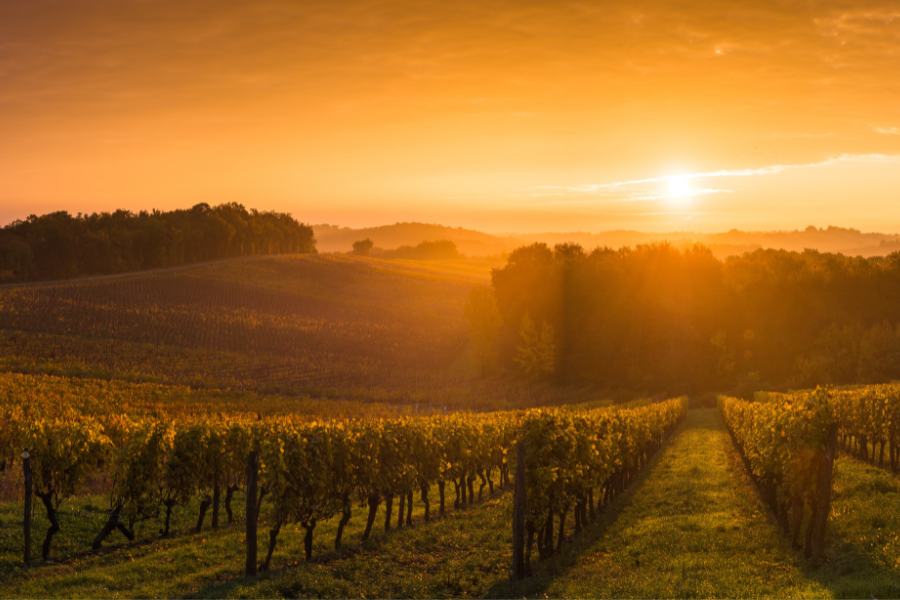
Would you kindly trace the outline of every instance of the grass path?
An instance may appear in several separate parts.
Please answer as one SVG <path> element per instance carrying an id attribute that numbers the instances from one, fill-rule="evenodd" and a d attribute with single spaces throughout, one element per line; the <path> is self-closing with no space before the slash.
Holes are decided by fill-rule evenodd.
<path id="1" fill-rule="evenodd" d="M 597 541 L 582 551 L 571 566 L 548 581 L 544 593 L 552 597 L 821 597 L 831 595 L 828 588 L 805 574 L 799 558 L 791 551 L 766 513 L 741 467 L 716 409 L 690 410 L 685 426 L 663 453 L 617 518 Z"/>

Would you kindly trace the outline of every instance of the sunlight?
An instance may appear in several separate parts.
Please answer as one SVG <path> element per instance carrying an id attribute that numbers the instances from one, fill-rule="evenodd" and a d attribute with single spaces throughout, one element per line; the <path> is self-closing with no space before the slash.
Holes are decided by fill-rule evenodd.
<path id="1" fill-rule="evenodd" d="M 691 185 L 690 176 L 685 174 L 679 174 L 666 177 L 666 189 L 665 198 L 667 203 L 672 206 L 683 207 L 689 205 L 694 192 Z"/>

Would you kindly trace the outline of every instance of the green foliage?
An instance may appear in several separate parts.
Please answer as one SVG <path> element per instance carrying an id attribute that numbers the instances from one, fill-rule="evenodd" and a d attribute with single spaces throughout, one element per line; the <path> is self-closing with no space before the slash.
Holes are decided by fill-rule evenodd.
<path id="1" fill-rule="evenodd" d="M 810 469 L 809 458 L 811 454 L 824 449 L 828 441 L 828 432 L 835 422 L 826 391 L 819 389 L 814 392 L 778 395 L 765 402 L 752 402 L 726 397 L 720 397 L 720 406 L 726 423 L 733 433 L 738 444 L 749 463 L 753 475 L 759 479 L 790 487 L 803 486 Z"/>
<path id="2" fill-rule="evenodd" d="M 107 425 L 107 430 L 116 442 L 110 449 L 109 463 L 106 468 L 110 475 L 110 508 L 122 510 L 124 516 L 131 520 L 154 515 L 163 501 L 162 492 L 162 482 L 166 480 L 168 462 L 173 443 L 174 431 L 170 424 L 160 422 L 124 420 L 118 424 L 112 422 Z"/>
<path id="3" fill-rule="evenodd" d="M 834 414 L 838 424 L 838 438 L 843 448 L 862 459 L 883 466 L 888 466 L 895 471 L 900 470 L 900 385 L 867 386 L 842 390 L 834 390 L 830 393 Z"/>
<path id="4" fill-rule="evenodd" d="M 803 546 L 808 557 L 821 558 L 832 493 L 833 462 L 836 449 L 836 426 L 832 404 L 826 390 L 819 388 L 811 392 L 773 395 L 768 401 L 752 402 L 720 396 L 719 403 L 725 422 L 748 465 L 751 473 L 759 484 L 765 500 L 769 503 L 780 523 L 797 547 Z"/>
<path id="5" fill-rule="evenodd" d="M 530 316 L 524 315 L 519 333 L 519 343 L 516 349 L 515 363 L 526 376 L 534 378 L 542 378 L 551 376 L 555 372 L 556 362 L 556 348 L 554 332 L 551 325 L 545 322 L 535 325 Z"/>
<path id="6" fill-rule="evenodd" d="M 63 501 L 74 494 L 87 476 L 98 469 L 112 443 L 99 420 L 92 417 L 71 414 L 64 417 L 26 418 L 12 424 L 18 446 L 28 452 L 31 457 L 35 492 L 50 496 L 54 508 L 58 508 Z M 18 425 L 19 431 L 14 431 Z"/>

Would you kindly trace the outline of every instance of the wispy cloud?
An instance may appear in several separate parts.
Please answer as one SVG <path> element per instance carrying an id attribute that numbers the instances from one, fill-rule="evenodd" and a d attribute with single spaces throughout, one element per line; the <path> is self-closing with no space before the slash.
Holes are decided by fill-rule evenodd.
<path id="1" fill-rule="evenodd" d="M 713 195 L 727 193 L 731 193 L 733 190 L 721 188 L 701 188 L 697 189 L 692 189 L 683 193 L 683 197 L 696 197 Z M 664 192 L 653 192 L 634 196 L 633 197 L 634 200 L 660 200 L 668 198 L 670 195 Z"/>
<path id="2" fill-rule="evenodd" d="M 628 201 L 658 200 L 670 196 L 666 192 L 666 187 L 675 178 L 686 180 L 692 185 L 683 194 L 693 197 L 729 193 L 734 191 L 726 187 L 700 187 L 695 184 L 704 180 L 754 177 L 776 175 L 787 171 L 825 167 L 837 164 L 854 162 L 859 163 L 897 161 L 900 157 L 894 155 L 874 154 L 841 154 L 818 162 L 790 164 L 776 164 L 750 168 L 724 169 L 709 171 L 681 173 L 670 173 L 651 177 L 570 185 L 543 185 L 532 189 L 530 195 L 534 197 L 556 197 L 589 196 L 593 198 L 605 197 Z"/>
<path id="3" fill-rule="evenodd" d="M 896 126 L 873 126 L 872 128 L 874 132 L 883 135 L 896 136 L 900 135 L 900 127 Z"/>

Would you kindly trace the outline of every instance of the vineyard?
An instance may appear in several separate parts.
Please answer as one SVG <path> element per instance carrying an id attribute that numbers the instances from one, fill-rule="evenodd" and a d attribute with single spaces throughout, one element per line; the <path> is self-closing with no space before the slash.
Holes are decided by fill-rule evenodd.
<path id="1" fill-rule="evenodd" d="M 900 386 L 893 384 L 755 394 L 752 400 L 720 396 L 717 408 L 690 407 L 686 397 L 603 398 L 594 390 L 472 375 L 466 367 L 466 325 L 460 315 L 485 265 L 395 262 L 361 258 L 286 256 L 242 259 L 146 273 L 2 288 L 0 297 L 0 592 L 4 596 L 480 597 L 589 596 L 787 596 L 893 597 L 900 594 L 900 481 L 898 477 Z"/>
<path id="2" fill-rule="evenodd" d="M 409 418 L 322 421 L 286 416 L 255 420 L 240 416 L 184 418 L 177 421 L 147 417 L 137 419 L 117 413 L 92 414 L 39 404 L 8 403 L 3 407 L 0 446 L 5 465 L 13 468 L 21 451 L 27 507 L 31 488 L 40 501 L 50 524 L 42 543 L 41 558 L 49 560 L 54 536 L 61 531 L 57 514 L 64 502 L 83 490 L 87 480 L 102 481 L 108 495 L 108 519 L 91 544 L 95 551 L 116 529 L 132 541 L 135 523 L 158 518 L 162 537 L 170 536 L 172 511 L 194 500 L 200 503 L 194 533 L 202 532 L 209 510 L 212 529 L 220 526 L 220 509 L 224 509 L 229 524 L 234 522 L 233 494 L 244 488 L 250 521 L 256 521 L 264 500 L 270 524 L 268 548 L 261 569 L 268 569 L 281 527 L 297 522 L 306 530 L 305 555 L 310 560 L 316 523 L 341 515 L 334 543 L 339 548 L 354 505 L 360 503 L 369 509 L 362 539 L 367 540 L 382 502 L 385 531 L 390 530 L 397 500 L 396 527 L 411 526 L 414 496 L 422 501 L 426 523 L 431 517 L 430 489 L 437 486 L 436 513 L 444 516 L 448 504 L 447 483 L 453 484 L 453 508 L 459 509 L 496 492 L 509 484 L 509 455 L 515 443 L 540 450 L 544 442 L 531 436 L 550 433 L 557 440 L 551 454 L 526 455 L 529 506 L 540 509 L 527 520 L 531 539 L 537 527 L 552 547 L 552 516 L 559 514 L 560 543 L 569 504 L 576 501 L 576 529 L 594 507 L 594 490 L 600 494 L 600 507 L 623 488 L 686 411 L 685 398 L 631 409 L 598 408 L 585 411 L 545 410 Z M 25 563 L 30 562 L 30 531 L 27 525 L 24 546 Z M 547 465 L 548 455 L 557 460 Z"/>
<path id="3" fill-rule="evenodd" d="M 135 399 L 135 415 L 108 410 L 123 392 L 112 385 L 103 404 L 104 382 L 87 383 L 78 392 L 23 404 L 14 399 L 35 382 L 17 375 L 18 389 L 8 382 L 1 413 L 4 487 L 17 491 L 4 504 L 14 514 L 29 513 L 19 498 L 29 484 L 33 492 L 29 541 L 20 526 L 1 537 L 14 582 L 69 562 L 100 561 L 136 548 L 143 557 L 168 556 L 173 547 L 185 548 L 219 568 L 219 585 L 247 584 L 241 573 L 260 578 L 250 594 L 265 593 L 267 582 L 325 572 L 346 561 L 360 568 L 368 553 L 398 552 L 457 527 L 492 528 L 470 550 L 490 567 L 494 593 L 474 582 L 477 595 L 532 594 L 566 562 L 574 560 L 615 521 L 619 512 L 647 494 L 642 479 L 688 412 L 687 398 L 614 407 L 586 405 L 496 412 L 393 416 L 376 412 L 354 418 L 273 411 L 266 414 L 163 412 L 166 396 L 149 385 L 145 395 L 158 403 Z M 720 397 L 721 414 L 747 471 L 784 534 L 771 534 L 799 548 L 815 564 L 832 562 L 853 546 L 834 546 L 847 535 L 847 509 L 839 491 L 848 484 L 841 478 L 861 470 L 833 453 L 849 423 L 839 426 L 844 395 L 894 398 L 892 387 L 875 386 L 854 390 L 819 390 L 789 394 L 759 394 L 756 402 Z M 878 590 L 897 590 L 897 536 L 867 539 L 866 548 L 879 561 Z M 862 504 L 891 523 L 900 489 L 883 468 L 872 466 L 883 506 Z M 431 550 L 436 556 L 456 556 L 440 543 Z M 305 578 L 302 588 L 332 595 Z M 220 540 L 230 548 L 207 546 L 207 539 Z M 33 566 L 22 571 L 23 555 Z"/>

